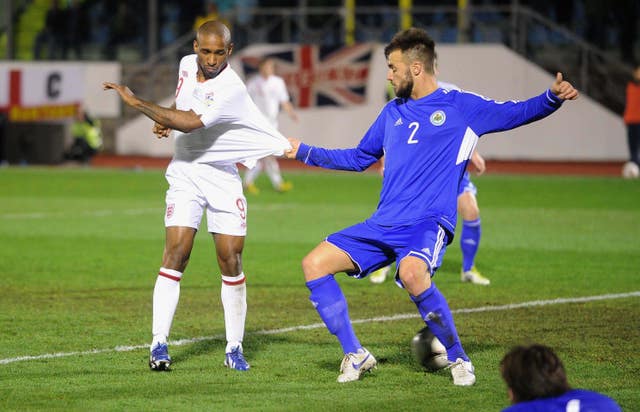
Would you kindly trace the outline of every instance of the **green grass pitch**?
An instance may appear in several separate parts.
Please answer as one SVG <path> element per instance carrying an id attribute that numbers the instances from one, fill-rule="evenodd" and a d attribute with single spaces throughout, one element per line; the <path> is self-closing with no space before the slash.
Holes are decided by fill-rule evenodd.
<path id="1" fill-rule="evenodd" d="M 476 177 L 483 224 L 482 242 L 477 259 L 478 268 L 493 281 L 488 288 L 459 282 L 461 256 L 457 239 L 449 247 L 435 281 L 450 303 L 462 341 L 477 370 L 477 385 L 468 388 L 453 387 L 449 373 L 425 373 L 413 360 L 409 341 L 423 325 L 406 293 L 389 281 L 380 285 L 338 274 L 361 342 L 377 357 L 380 366 L 357 383 L 337 384 L 336 379 L 342 355 L 337 340 L 326 331 L 309 301 L 300 266 L 301 258 L 328 234 L 365 218 L 375 209 L 381 179 L 375 174 L 292 171 L 286 173 L 296 187 L 283 195 L 270 191 L 264 175 L 258 182 L 263 189 L 259 196 L 249 197 L 249 229 L 244 255 L 244 267 L 248 280 L 248 313 L 244 346 L 252 370 L 243 374 L 223 368 L 224 335 L 219 276 L 210 235 L 201 230 L 182 284 L 181 298 L 170 339 L 180 343 L 169 346 L 174 363 L 171 373 L 153 373 L 147 367 L 151 320 L 151 297 L 164 243 L 163 211 L 166 186 L 162 170 L 134 171 L 99 169 L 7 168 L 0 171 L 0 410 L 100 410 L 313 411 L 322 410 L 463 411 L 496 411 L 508 405 L 505 387 L 499 376 L 498 363 L 505 352 L 516 344 L 538 342 L 552 346 L 564 360 L 572 386 L 600 391 L 616 399 L 626 411 L 640 410 L 640 182 L 610 178 L 492 175 Z"/>

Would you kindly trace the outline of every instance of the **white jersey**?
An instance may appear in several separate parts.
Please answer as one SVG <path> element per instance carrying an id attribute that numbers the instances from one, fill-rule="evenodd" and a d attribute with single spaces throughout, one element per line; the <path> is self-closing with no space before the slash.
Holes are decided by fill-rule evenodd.
<path id="1" fill-rule="evenodd" d="M 197 82 L 197 56 L 193 54 L 182 58 L 179 69 L 179 77 L 176 92 L 176 108 L 185 111 L 192 110 L 200 116 L 204 127 L 188 133 L 174 131 L 175 147 L 174 159 L 191 162 L 202 163 L 230 164 L 241 163 L 251 169 L 259 159 L 271 155 L 281 156 L 290 146 L 288 140 L 269 122 L 252 101 L 243 82 L 228 64 L 215 78 L 202 82 Z"/>
<path id="2" fill-rule="evenodd" d="M 247 89 L 249 94 L 257 106 L 271 122 L 274 127 L 278 128 L 278 121 L 277 119 L 281 104 L 290 100 L 290 98 L 283 79 L 274 75 L 265 78 L 258 73 L 247 82 Z"/>

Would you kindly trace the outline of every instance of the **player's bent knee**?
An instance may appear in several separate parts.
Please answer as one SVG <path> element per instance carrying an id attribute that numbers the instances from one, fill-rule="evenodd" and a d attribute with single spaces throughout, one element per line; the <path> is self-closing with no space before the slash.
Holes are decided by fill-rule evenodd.
<path id="1" fill-rule="evenodd" d="M 314 254 L 310 253 L 303 258 L 301 263 L 303 272 L 305 276 L 305 280 L 308 281 L 316 279 L 321 277 L 327 274 L 325 270 L 323 270 L 323 266 L 320 258 Z"/>

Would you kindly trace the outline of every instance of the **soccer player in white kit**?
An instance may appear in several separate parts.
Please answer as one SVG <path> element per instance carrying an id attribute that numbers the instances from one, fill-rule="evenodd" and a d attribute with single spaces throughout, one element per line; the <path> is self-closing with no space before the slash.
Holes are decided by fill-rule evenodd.
<path id="1" fill-rule="evenodd" d="M 235 163 L 241 163 L 250 168 L 261 158 L 271 155 L 282 155 L 290 146 L 286 138 L 279 133 L 260 112 L 251 99 L 241 79 L 230 66 L 228 61 L 233 49 L 229 28 L 217 21 L 208 21 L 199 28 L 193 44 L 195 54 L 186 56 L 181 60 L 174 107 L 165 108 L 137 97 L 126 86 L 105 82 L 103 88 L 116 90 L 126 104 L 135 108 L 156 122 L 152 130 L 159 137 L 167 137 L 172 133 L 175 140 L 175 154 L 165 173 L 169 186 L 166 196 L 166 210 L 165 214 L 166 240 L 162 261 L 153 294 L 153 321 L 149 365 L 152 370 L 167 371 L 171 363 L 167 341 L 180 293 L 180 282 L 187 265 L 196 233 L 205 209 L 207 216 L 208 231 L 212 234 L 222 279 L 221 296 L 224 312 L 227 345 L 224 366 L 245 372 L 250 367 L 244 357 L 242 344 L 246 314 L 246 286 L 241 257 L 246 233 L 247 203 L 242 191 L 242 182 Z"/>
<path id="2" fill-rule="evenodd" d="M 258 107 L 269 120 L 274 127 L 278 129 L 278 115 L 282 107 L 292 120 L 297 122 L 298 118 L 290 101 L 290 97 L 283 79 L 275 74 L 275 63 L 273 59 L 267 57 L 260 60 L 258 67 L 258 73 L 247 81 L 247 89 L 249 94 Z M 259 160 L 257 166 L 247 171 L 244 176 L 244 187 L 250 194 L 259 194 L 259 189 L 254 183 L 264 167 L 274 189 L 279 192 L 285 192 L 291 190 L 292 184 L 283 180 L 276 157 L 271 156 Z"/>

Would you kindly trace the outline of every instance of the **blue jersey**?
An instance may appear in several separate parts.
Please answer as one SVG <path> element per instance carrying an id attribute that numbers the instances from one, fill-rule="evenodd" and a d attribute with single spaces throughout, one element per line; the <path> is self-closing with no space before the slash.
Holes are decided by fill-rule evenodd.
<path id="1" fill-rule="evenodd" d="M 385 155 L 385 165 L 380 198 L 377 209 L 370 218 L 371 222 L 384 226 L 411 225 L 427 219 L 434 219 L 452 234 L 455 228 L 458 190 L 460 181 L 479 137 L 485 134 L 512 129 L 547 116 L 559 108 L 562 101 L 549 91 L 525 101 L 497 102 L 469 92 L 440 89 L 418 100 L 397 98 L 387 103 L 356 148 L 344 149 L 324 149 L 301 144 L 296 158 L 309 165 L 340 170 L 363 171 Z"/>
<path id="2" fill-rule="evenodd" d="M 586 390 L 573 389 L 560 396 L 533 400 L 519 403 L 503 409 L 503 412 L 621 412 L 620 406 L 612 399 L 602 394 Z"/>

